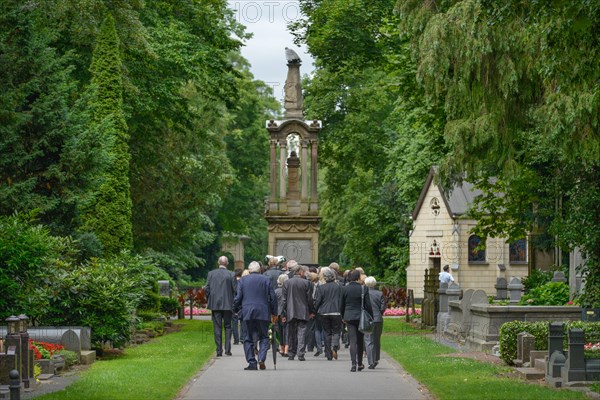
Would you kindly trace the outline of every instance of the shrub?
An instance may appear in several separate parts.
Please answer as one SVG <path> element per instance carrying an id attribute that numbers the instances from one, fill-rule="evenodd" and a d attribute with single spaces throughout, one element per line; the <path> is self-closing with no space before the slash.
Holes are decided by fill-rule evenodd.
<path id="1" fill-rule="evenodd" d="M 522 332 L 527 332 L 535 337 L 535 350 L 546 350 L 548 342 L 548 322 L 509 321 L 501 326 L 499 336 L 500 358 L 509 365 L 513 365 L 513 361 L 517 356 L 517 335 Z"/>
<path id="2" fill-rule="evenodd" d="M 517 355 L 517 335 L 522 332 L 527 332 L 535 337 L 535 350 L 547 350 L 548 346 L 548 331 L 549 323 L 545 321 L 538 322 L 512 321 L 503 324 L 500 329 L 499 337 L 500 353 L 500 358 L 511 366 Z M 591 342 L 600 338 L 600 322 L 569 321 L 565 323 L 565 333 L 564 348 L 568 348 L 568 337 L 567 333 L 569 329 L 578 328 L 584 330 L 586 343 Z"/>
<path id="3" fill-rule="evenodd" d="M 538 287 L 534 288 L 527 294 L 523 296 L 520 302 L 521 305 L 564 305 L 569 301 L 570 297 L 569 287 L 566 283 L 560 282 L 550 282 Z"/>
<path id="4" fill-rule="evenodd" d="M 180 305 L 179 301 L 175 298 L 161 297 L 160 300 L 160 311 L 165 314 L 170 316 L 175 315 L 176 315 Z"/>
<path id="5" fill-rule="evenodd" d="M 538 269 L 533 269 L 530 275 L 522 279 L 522 283 L 526 292 L 528 292 L 533 289 L 541 286 L 551 281 L 553 277 L 553 271 L 542 271 Z"/>
<path id="6" fill-rule="evenodd" d="M 76 352 L 68 350 L 59 350 L 54 353 L 54 354 L 58 355 L 62 355 L 65 361 L 65 364 L 67 368 L 77 364 L 79 363 L 79 358 Z"/>

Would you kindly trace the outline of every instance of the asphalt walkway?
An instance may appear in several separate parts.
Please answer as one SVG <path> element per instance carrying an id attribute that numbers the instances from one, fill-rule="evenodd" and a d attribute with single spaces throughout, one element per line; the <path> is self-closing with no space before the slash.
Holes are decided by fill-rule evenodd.
<path id="1" fill-rule="evenodd" d="M 246 371 L 242 368 L 247 366 L 243 353 L 243 345 L 233 345 L 232 350 L 233 356 L 213 357 L 180 394 L 177 400 L 221 400 L 250 399 L 271 400 L 320 400 L 329 399 L 352 400 L 405 400 L 430 399 L 425 390 L 393 360 L 383 353 L 379 364 L 373 371 L 367 368 L 359 372 L 350 372 L 351 363 L 348 349 L 341 348 L 338 360 L 329 361 L 322 355 L 314 357 L 313 353 L 306 353 L 306 361 L 302 362 L 297 360 L 291 361 L 278 355 L 275 370 L 270 350 L 266 362 L 266 370 Z"/>

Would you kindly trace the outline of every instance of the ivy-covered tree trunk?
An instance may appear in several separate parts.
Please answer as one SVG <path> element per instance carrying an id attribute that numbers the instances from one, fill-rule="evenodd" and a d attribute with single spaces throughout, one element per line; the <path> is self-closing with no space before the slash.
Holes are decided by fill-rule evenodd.
<path id="1" fill-rule="evenodd" d="M 90 70 L 92 74 L 90 107 L 92 111 L 92 124 L 96 127 L 100 142 L 104 145 L 109 161 L 100 181 L 99 187 L 93 189 L 94 193 L 89 203 L 83 206 L 81 231 L 94 233 L 102 244 L 105 255 L 113 255 L 124 249 L 132 249 L 133 244 L 131 219 L 132 213 L 132 203 L 130 195 L 129 172 L 130 155 L 128 142 L 129 138 L 127 125 L 124 116 L 122 94 L 123 89 L 122 78 L 122 65 L 119 49 L 119 42 L 113 17 L 109 14 L 102 23 L 94 51 Z"/>

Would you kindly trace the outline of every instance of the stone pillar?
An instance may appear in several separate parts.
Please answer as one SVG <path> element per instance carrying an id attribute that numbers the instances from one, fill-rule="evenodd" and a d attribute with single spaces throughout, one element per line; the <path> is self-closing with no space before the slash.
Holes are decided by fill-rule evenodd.
<path id="1" fill-rule="evenodd" d="M 34 378 L 33 369 L 33 351 L 29 347 L 29 341 L 30 337 L 28 331 L 28 323 L 29 319 L 26 315 L 22 314 L 17 317 L 20 319 L 20 327 L 21 347 L 20 351 L 22 360 L 21 375 L 22 381 L 26 389 L 30 388 L 32 379 Z"/>
<path id="2" fill-rule="evenodd" d="M 438 334 L 443 334 L 446 330 L 450 319 L 448 301 L 447 291 L 448 287 L 448 283 L 445 282 L 440 284 L 438 291 L 439 303 L 439 308 L 437 318 L 437 330 Z"/>
<path id="3" fill-rule="evenodd" d="M 301 155 L 300 159 L 301 163 L 301 211 L 304 215 L 308 210 L 308 161 L 308 149 L 309 141 L 302 139 L 301 142 Z"/>
<path id="4" fill-rule="evenodd" d="M 270 140 L 270 205 L 269 209 L 274 211 L 273 208 L 277 200 L 277 140 Z"/>
<path id="5" fill-rule="evenodd" d="M 507 298 L 507 282 L 505 278 L 497 278 L 496 285 L 495 283 L 496 293 L 496 299 L 503 300 Z"/>
<path id="6" fill-rule="evenodd" d="M 445 313 L 449 311 L 447 292 L 448 287 L 448 283 L 444 282 L 439 284 L 441 285 L 440 286 L 438 290 L 439 298 L 439 313 Z"/>
<path id="7" fill-rule="evenodd" d="M 553 378 L 559 378 L 561 375 L 561 370 L 566 360 L 564 356 L 564 323 L 553 322 L 549 323 L 548 344 L 548 360 L 546 372 L 546 381 L 554 386 L 558 386 Z"/>
<path id="8" fill-rule="evenodd" d="M 318 176 L 318 155 L 317 151 L 318 145 L 318 140 L 311 140 L 311 167 L 312 171 L 311 176 L 311 205 L 310 210 L 316 212 L 318 209 L 318 194 L 317 190 Z"/>
<path id="9" fill-rule="evenodd" d="M 280 194 L 279 192 L 280 211 L 287 211 L 286 196 L 286 169 L 287 147 L 287 143 L 285 139 L 284 139 L 279 142 L 280 146 Z"/>
<path id="10" fill-rule="evenodd" d="M 576 381 L 586 381 L 584 347 L 585 343 L 584 332 L 582 329 L 574 328 L 569 330 L 568 337 L 569 342 L 568 355 L 566 362 L 562 369 L 562 378 L 564 383 Z"/>
<path id="11" fill-rule="evenodd" d="M 507 286 L 509 292 L 510 302 L 511 303 L 518 303 L 521 299 L 522 294 L 523 286 L 521 283 L 521 279 L 517 277 L 513 277 L 510 282 Z"/>
<path id="12" fill-rule="evenodd" d="M 303 119 L 303 98 L 301 86 L 300 69 L 300 62 L 292 63 L 287 62 L 288 72 L 284 87 L 285 96 L 284 97 L 284 118 L 296 118 Z"/>
<path id="13" fill-rule="evenodd" d="M 7 333 L 6 338 L 5 345 L 7 349 L 7 354 L 14 355 L 16 360 L 16 369 L 19 373 L 23 377 L 22 368 L 23 363 L 22 358 L 22 347 L 20 331 L 20 318 L 14 316 L 10 316 L 5 320 L 7 324 Z"/>

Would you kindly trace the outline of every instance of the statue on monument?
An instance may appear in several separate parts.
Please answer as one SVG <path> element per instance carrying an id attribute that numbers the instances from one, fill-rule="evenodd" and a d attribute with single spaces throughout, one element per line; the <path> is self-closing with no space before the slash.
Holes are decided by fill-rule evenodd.
<path id="1" fill-rule="evenodd" d="M 286 47 L 285 52 L 288 68 L 288 72 L 284 88 L 285 95 L 284 100 L 285 118 L 303 118 L 303 98 L 301 86 L 300 70 L 301 60 L 297 53 L 293 50 Z"/>

